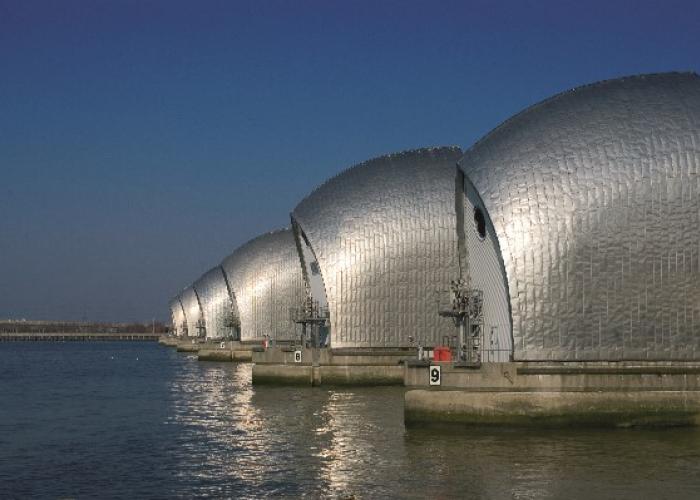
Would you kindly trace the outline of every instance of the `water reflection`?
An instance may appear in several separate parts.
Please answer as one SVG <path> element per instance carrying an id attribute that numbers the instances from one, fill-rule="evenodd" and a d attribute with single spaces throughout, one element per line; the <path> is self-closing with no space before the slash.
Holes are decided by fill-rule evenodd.
<path id="1" fill-rule="evenodd" d="M 697 474 L 700 468 L 700 432 L 694 429 L 636 430 L 611 430 L 503 431 L 476 428 L 457 430 L 444 428 L 439 430 L 412 429 L 406 433 L 407 464 L 410 469 L 423 471 L 428 483 L 418 487 L 428 494 L 428 489 L 437 488 L 444 496 L 465 496 L 478 498 L 697 498 L 700 482 Z"/>
<path id="2" fill-rule="evenodd" d="M 358 391 L 301 387 L 252 387 L 250 383 L 251 368 L 249 364 L 199 363 L 193 358 L 182 360 L 182 368 L 171 382 L 172 406 L 171 424 L 178 427 L 177 439 L 181 446 L 177 476 L 182 486 L 195 487 L 203 494 L 225 495 L 235 491 L 237 496 L 266 494 L 287 495 L 343 496 L 360 495 L 368 484 L 376 488 L 387 482 L 385 477 L 373 475 L 372 468 L 392 458 L 390 442 L 401 443 L 403 438 L 402 413 L 402 392 L 394 389 L 370 389 Z M 388 418 L 395 425 L 386 426 Z"/>
<path id="3" fill-rule="evenodd" d="M 316 431 L 326 436 L 326 445 L 321 449 L 319 454 L 323 459 L 323 465 L 318 471 L 319 476 L 327 479 L 329 492 L 339 496 L 360 496 L 370 490 L 379 495 L 392 495 L 397 492 L 396 488 L 391 486 L 396 475 L 394 468 L 401 468 L 404 463 L 403 442 L 402 413 L 402 391 L 394 388 L 374 388 L 361 390 L 338 389 L 329 391 L 328 396 L 322 408 L 323 427 Z M 386 425 L 388 418 L 400 424 L 390 426 Z"/>
<path id="4" fill-rule="evenodd" d="M 194 497 L 241 498 L 279 497 L 524 498 L 697 498 L 700 490 L 700 431 L 695 429 L 600 431 L 497 431 L 485 429 L 403 429 L 403 390 L 399 388 L 369 388 L 251 387 L 249 364 L 199 363 L 195 358 L 156 346 L 120 345 L 0 345 L 0 498 L 62 497 L 93 498 L 190 498 Z"/>
<path id="5" fill-rule="evenodd" d="M 251 364 L 216 363 L 206 364 L 196 362 L 195 356 L 183 361 L 183 368 L 172 382 L 171 387 L 173 406 L 172 420 L 181 435 L 177 437 L 182 446 L 178 476 L 192 485 L 203 489 L 206 494 L 219 495 L 236 488 L 253 491 L 261 487 L 265 481 L 266 471 L 275 468 L 275 458 L 270 448 L 275 444 L 268 432 L 268 424 L 258 408 L 252 403 L 253 391 L 251 384 Z"/>
<path id="6" fill-rule="evenodd" d="M 695 498 L 700 484 L 700 432 L 692 429 L 653 431 L 501 431 L 490 429 L 403 429 L 403 390 L 399 388 L 374 388 L 358 389 L 294 387 L 251 387 L 249 364 L 198 363 L 193 359 L 181 359 L 182 368 L 171 382 L 173 411 L 170 418 L 179 448 L 176 472 L 178 483 L 174 495 L 196 494 L 243 497 L 275 496 L 349 497 L 524 498 L 629 498 L 643 496 Z"/>

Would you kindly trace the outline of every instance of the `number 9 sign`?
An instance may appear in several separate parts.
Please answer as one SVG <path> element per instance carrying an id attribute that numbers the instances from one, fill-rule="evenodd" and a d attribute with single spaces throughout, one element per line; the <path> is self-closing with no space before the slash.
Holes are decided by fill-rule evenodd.
<path id="1" fill-rule="evenodd" d="M 441 386 L 441 366 L 435 366 L 431 365 L 429 368 L 429 386 Z"/>

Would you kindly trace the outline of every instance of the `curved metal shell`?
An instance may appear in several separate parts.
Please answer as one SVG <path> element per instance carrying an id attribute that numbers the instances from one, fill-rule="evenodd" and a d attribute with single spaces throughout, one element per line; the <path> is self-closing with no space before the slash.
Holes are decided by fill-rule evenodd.
<path id="1" fill-rule="evenodd" d="M 325 287 L 331 323 L 331 347 L 384 347 L 440 344 L 445 336 L 452 337 L 456 331 L 451 320 L 439 316 L 436 298 L 437 290 L 448 289 L 450 281 L 459 277 L 455 199 L 456 162 L 462 153 L 458 148 L 438 148 L 411 151 L 377 158 L 350 168 L 319 187 L 300 203 L 292 213 L 294 225 L 306 238 L 318 262 Z"/>
<path id="2" fill-rule="evenodd" d="M 173 331 L 176 336 L 183 336 L 186 326 L 186 322 L 183 308 L 179 297 L 176 297 L 171 300 L 170 304 L 171 316 L 172 321 Z"/>
<path id="3" fill-rule="evenodd" d="M 192 286 L 185 288 L 181 293 L 180 298 L 184 311 L 186 322 L 187 330 L 184 334 L 190 337 L 198 337 L 202 326 L 202 312 L 198 297 L 196 292 Z"/>
<path id="4" fill-rule="evenodd" d="M 511 118 L 467 151 L 459 165 L 480 195 L 495 230 L 502 255 L 510 299 L 515 360 L 629 360 L 698 359 L 700 349 L 700 78 L 694 74 L 658 74 L 618 79 L 585 86 L 551 98 Z"/>
<path id="5" fill-rule="evenodd" d="M 295 333 L 295 325 L 291 318 L 290 310 L 300 308 L 304 302 L 305 292 L 301 266 L 292 231 L 287 228 L 262 235 L 241 246 L 222 262 L 222 267 L 230 285 L 237 309 L 242 341 L 261 340 L 266 334 L 277 340 L 288 340 L 293 338 Z"/>
<path id="6" fill-rule="evenodd" d="M 234 325 L 233 310 L 231 298 L 223 271 L 222 266 L 216 266 L 203 275 L 200 279 L 195 282 L 193 286 L 198 296 L 207 337 L 213 339 L 231 336 Z"/>
<path id="7" fill-rule="evenodd" d="M 486 215 L 486 210 L 481 199 L 469 180 L 460 178 L 462 193 L 457 192 L 462 201 L 463 224 L 457 229 L 463 231 L 465 246 L 466 276 L 470 289 L 482 291 L 483 303 L 481 360 L 486 361 L 507 361 L 511 359 L 513 350 L 511 317 L 507 283 L 503 263 L 496 233 L 492 223 Z"/>

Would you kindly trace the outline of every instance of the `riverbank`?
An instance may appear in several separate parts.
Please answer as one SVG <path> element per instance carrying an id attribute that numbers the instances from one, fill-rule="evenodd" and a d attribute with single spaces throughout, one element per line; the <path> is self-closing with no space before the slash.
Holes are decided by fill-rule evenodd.
<path id="1" fill-rule="evenodd" d="M 52 333 L 0 333 L 0 342 L 15 342 L 20 341 L 24 342 L 29 341 L 33 342 L 40 341 L 56 342 L 79 341 L 158 341 L 162 334 L 158 333 L 99 333 L 79 332 L 67 333 L 63 332 L 57 333 Z"/>

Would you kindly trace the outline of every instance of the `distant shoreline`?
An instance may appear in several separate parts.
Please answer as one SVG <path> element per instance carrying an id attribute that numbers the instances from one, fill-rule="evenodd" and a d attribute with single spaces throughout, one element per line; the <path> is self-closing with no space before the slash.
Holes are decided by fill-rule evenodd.
<path id="1" fill-rule="evenodd" d="M 157 341 L 162 333 L 145 332 L 111 333 L 70 332 L 40 333 L 33 333 L 25 332 L 23 333 L 0 333 L 0 342 L 33 341 L 41 341 L 46 342 L 50 341 L 57 342 L 64 342 L 69 341 L 73 342 L 80 341 Z"/>

